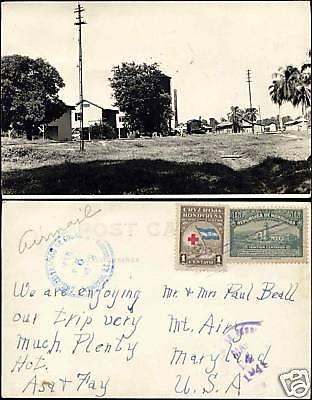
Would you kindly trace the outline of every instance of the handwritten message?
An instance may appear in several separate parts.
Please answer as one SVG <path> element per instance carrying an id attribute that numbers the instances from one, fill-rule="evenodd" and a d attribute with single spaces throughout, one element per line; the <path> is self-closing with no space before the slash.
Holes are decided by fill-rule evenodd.
<path id="1" fill-rule="evenodd" d="M 116 392 L 118 385 L 118 374 L 112 371 L 112 364 L 115 372 L 122 367 L 131 375 L 132 368 L 139 366 L 135 363 L 145 358 L 144 369 L 149 370 L 149 363 L 155 362 L 162 366 L 166 379 L 166 384 L 169 395 L 186 397 L 193 396 L 209 397 L 214 394 L 239 396 L 243 393 L 251 393 L 252 384 L 265 375 L 270 368 L 270 356 L 273 350 L 271 343 L 265 340 L 266 320 L 256 320 L 252 314 L 248 320 L 241 320 L 239 316 L 225 318 L 219 309 L 214 310 L 213 304 L 222 299 L 225 308 L 239 302 L 259 304 L 263 302 L 282 302 L 291 304 L 296 301 L 298 283 L 290 282 L 286 288 L 269 281 L 258 284 L 243 285 L 237 282 L 227 283 L 217 289 L 202 286 L 178 288 L 163 283 L 153 295 L 157 310 L 157 333 L 153 332 L 154 326 L 149 327 L 150 313 L 144 305 L 144 290 L 134 287 L 112 287 L 108 285 L 100 290 L 79 289 L 80 297 L 70 298 L 69 293 L 52 287 L 42 288 L 35 287 L 28 281 L 15 281 L 11 291 L 11 299 L 14 311 L 10 317 L 14 330 L 13 348 L 7 349 L 14 354 L 14 361 L 5 367 L 16 377 L 17 394 L 26 396 L 63 395 L 85 395 L 93 397 L 104 397 Z M 66 374 L 58 375 L 54 368 L 56 363 L 65 366 Z M 181 304 L 189 304 L 191 312 L 181 313 Z M 164 350 L 165 357 L 157 355 L 160 347 Z M 90 365 L 90 359 L 94 368 L 84 368 L 84 364 Z M 144 357 L 147 350 L 153 357 Z"/>
<path id="2" fill-rule="evenodd" d="M 59 290 L 48 288 L 41 290 L 32 287 L 29 282 L 15 282 L 12 293 L 16 306 L 16 310 L 12 316 L 12 321 L 15 325 L 16 335 L 14 342 L 16 357 L 14 364 L 10 366 L 10 373 L 17 375 L 27 372 L 27 380 L 21 384 L 20 393 L 27 395 L 35 395 L 47 393 L 57 393 L 65 395 L 69 393 L 81 393 L 86 389 L 97 397 L 104 397 L 107 393 L 110 381 L 110 376 L 95 376 L 94 371 L 87 371 L 83 369 L 83 362 L 84 356 L 88 356 L 100 363 L 111 363 L 113 358 L 114 362 L 129 363 L 134 359 L 139 346 L 136 335 L 142 321 L 142 315 L 137 313 L 137 308 L 141 300 L 142 290 L 133 288 L 109 288 L 95 291 L 89 290 L 81 291 L 81 301 L 85 301 L 85 307 L 78 312 L 76 307 L 70 307 L 64 300 L 68 294 Z M 81 366 L 66 376 L 60 376 L 55 380 L 46 379 L 50 371 L 49 363 L 50 359 L 71 365 L 77 364 Z M 18 304 L 32 300 L 31 305 L 37 304 L 34 312 L 19 312 Z M 50 301 L 49 312 L 42 314 L 40 304 Z M 62 298 L 64 306 L 54 306 L 56 300 Z M 50 335 L 40 335 L 43 325 Z M 31 331 L 28 326 L 36 328 Z"/>

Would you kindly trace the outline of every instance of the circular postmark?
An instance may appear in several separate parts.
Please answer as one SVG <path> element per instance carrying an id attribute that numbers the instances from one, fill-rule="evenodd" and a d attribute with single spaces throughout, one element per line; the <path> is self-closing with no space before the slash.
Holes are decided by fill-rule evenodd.
<path id="1" fill-rule="evenodd" d="M 71 296 L 82 296 L 90 289 L 96 289 L 101 290 L 110 279 L 114 269 L 114 260 L 112 250 L 108 242 L 99 240 L 91 239 L 75 234 L 67 234 L 65 233 L 54 239 L 48 248 L 46 259 L 46 267 L 49 278 L 53 285 L 59 290 Z"/>

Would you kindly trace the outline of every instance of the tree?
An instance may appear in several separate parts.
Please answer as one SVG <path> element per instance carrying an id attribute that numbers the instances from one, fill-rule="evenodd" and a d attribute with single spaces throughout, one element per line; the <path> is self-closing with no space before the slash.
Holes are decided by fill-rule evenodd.
<path id="1" fill-rule="evenodd" d="M 141 64 L 137 64 L 133 63 L 122 63 L 121 66 L 114 66 L 112 70 L 113 75 L 110 79 L 110 83 L 113 90 L 113 94 L 115 101 L 114 105 L 119 107 L 121 111 L 125 112 L 125 126 L 132 131 L 138 131 L 142 133 L 147 133 L 168 131 L 169 126 L 169 122 L 173 114 L 171 108 L 171 99 L 170 95 L 165 89 L 163 84 L 164 76 L 160 70 L 157 62 L 149 65 L 145 63 Z"/>
<path id="2" fill-rule="evenodd" d="M 233 125 L 232 126 L 232 130 L 235 134 L 236 133 L 241 131 L 242 122 L 244 114 L 243 110 L 242 110 L 237 106 L 233 106 L 231 107 L 231 111 L 232 112 L 228 113 L 228 117 L 229 121 L 231 121 Z"/>
<path id="3" fill-rule="evenodd" d="M 300 77 L 300 72 L 297 67 L 291 66 L 293 65 L 288 65 L 285 69 L 281 68 L 279 68 L 277 72 L 273 74 L 273 78 L 277 79 L 279 81 L 280 89 L 280 94 L 282 98 L 283 101 L 292 101 L 296 89 L 296 85 L 298 81 L 299 75 Z"/>
<path id="4" fill-rule="evenodd" d="M 292 103 L 295 107 L 301 105 L 303 121 L 306 116 L 306 109 L 311 106 L 311 62 L 306 62 L 301 67 L 300 73 L 297 80 L 294 94 L 292 99 Z M 311 49 L 309 52 L 309 56 L 311 59 Z"/>
<path id="5" fill-rule="evenodd" d="M 292 117 L 288 115 L 287 116 L 283 116 L 282 118 L 282 122 L 284 125 L 287 121 L 288 122 L 292 120 Z"/>
<path id="6" fill-rule="evenodd" d="M 299 83 L 296 88 L 296 91 L 292 100 L 293 105 L 296 106 L 301 106 L 303 120 L 305 117 L 305 112 L 306 108 L 311 106 L 311 93 L 310 88 L 306 85 L 302 83 Z"/>
<path id="7" fill-rule="evenodd" d="M 278 128 L 278 120 L 277 118 L 273 116 L 274 117 L 267 118 L 263 118 L 262 120 L 262 124 L 264 127 L 272 124 L 275 124 L 277 130 Z"/>
<path id="8" fill-rule="evenodd" d="M 271 98 L 272 102 L 278 105 L 278 120 L 280 120 L 280 108 L 284 101 L 283 94 L 281 87 L 281 84 L 279 80 L 274 79 L 272 83 L 269 87 L 269 91 Z M 278 129 L 280 126 L 279 121 L 278 123 Z"/>
<path id="9" fill-rule="evenodd" d="M 89 126 L 90 137 L 91 135 L 92 139 L 115 139 L 119 136 L 117 132 L 109 123 L 105 122 L 100 122 L 102 123 L 95 123 Z"/>
<path id="10" fill-rule="evenodd" d="M 256 108 L 246 108 L 246 111 L 245 109 L 243 117 L 242 119 L 247 122 L 252 124 L 252 131 L 254 134 L 254 123 L 257 121 L 258 111 Z"/>
<path id="11" fill-rule="evenodd" d="M 308 53 L 309 61 L 305 63 L 301 66 L 301 70 L 302 80 L 303 80 L 305 84 L 310 85 L 311 83 L 311 50 L 309 50 Z"/>
<path id="12" fill-rule="evenodd" d="M 257 120 L 258 110 L 255 108 L 246 108 L 245 112 L 244 113 L 244 119 L 245 119 L 249 122 L 255 122 Z"/>
<path id="13" fill-rule="evenodd" d="M 296 107 L 301 105 L 303 121 L 305 119 L 306 113 L 306 109 L 311 106 L 311 63 L 310 61 L 303 64 L 300 69 L 290 65 L 285 68 L 279 68 L 278 72 L 273 75 L 273 81 L 269 88 L 272 101 L 279 105 L 279 120 L 280 118 L 280 107 L 285 102 L 291 102 Z M 311 59 L 311 50 L 308 51 L 309 57 Z"/>
<path id="14" fill-rule="evenodd" d="M 280 111 L 281 105 L 285 102 L 293 101 L 296 90 L 296 86 L 300 75 L 298 68 L 291 65 L 288 65 L 285 69 L 279 68 L 277 72 L 273 74 L 273 81 L 269 88 L 270 93 L 272 101 L 276 104 L 278 104 L 279 109 L 278 116 L 278 123 L 280 129 Z"/>
<path id="15" fill-rule="evenodd" d="M 26 56 L 15 55 L 1 57 L 1 116 L 2 124 L 1 129 L 5 131 L 11 127 L 20 133 L 26 133 L 27 138 L 31 139 L 32 135 L 37 133 L 40 125 L 44 123 L 48 123 L 60 117 L 66 110 L 65 104 L 59 99 L 58 94 L 59 90 L 65 86 L 63 81 L 56 69 L 41 58 L 33 59 Z"/>

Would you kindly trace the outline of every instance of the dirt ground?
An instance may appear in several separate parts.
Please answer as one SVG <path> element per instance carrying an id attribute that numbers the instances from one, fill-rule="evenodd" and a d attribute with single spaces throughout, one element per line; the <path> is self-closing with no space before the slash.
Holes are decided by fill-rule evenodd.
<path id="1" fill-rule="evenodd" d="M 2 143 L 2 187 L 5 194 L 134 194 L 233 193 L 297 193 L 310 191 L 309 166 L 306 162 L 311 153 L 310 133 L 293 131 L 280 134 L 202 134 L 179 137 L 146 138 L 97 141 L 85 142 L 85 152 L 79 152 L 79 142 L 71 142 L 63 143 L 40 140 L 30 142 L 25 140 L 3 138 Z M 274 187 L 272 179 L 277 173 L 281 182 Z M 259 175 L 262 179 L 258 182 Z"/>

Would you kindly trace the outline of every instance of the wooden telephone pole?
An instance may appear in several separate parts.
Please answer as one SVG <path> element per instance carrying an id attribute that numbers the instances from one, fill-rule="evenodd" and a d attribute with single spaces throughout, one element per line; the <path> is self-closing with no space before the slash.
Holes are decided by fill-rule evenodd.
<path id="1" fill-rule="evenodd" d="M 251 90 L 251 70 L 248 69 L 247 72 L 247 80 L 249 91 L 249 99 L 250 111 L 252 111 L 252 107 Z M 252 132 L 254 135 L 254 123 L 252 119 L 251 123 L 252 121 Z"/>
<path id="2" fill-rule="evenodd" d="M 174 107 L 175 123 L 175 128 L 177 128 L 178 124 L 178 114 L 177 97 L 177 89 L 174 89 Z"/>
<path id="3" fill-rule="evenodd" d="M 81 25 L 85 24 L 87 23 L 82 20 L 82 15 L 81 15 L 84 10 L 81 6 L 79 1 L 78 4 L 74 11 L 74 13 L 78 14 L 76 17 L 77 22 L 74 23 L 74 25 L 77 25 L 79 30 L 78 29 L 78 34 L 79 56 L 79 88 L 80 110 L 80 151 L 84 151 L 84 145 L 83 124 L 83 86 L 82 65 L 82 51 L 81 30 Z"/>

